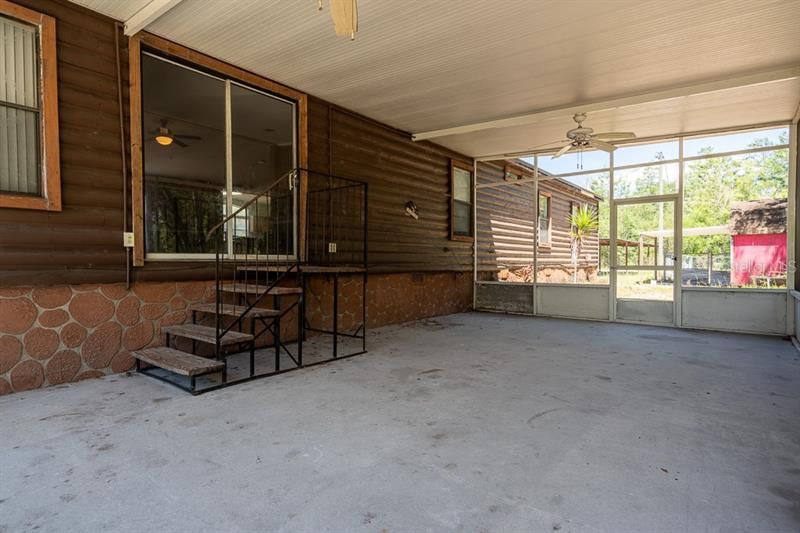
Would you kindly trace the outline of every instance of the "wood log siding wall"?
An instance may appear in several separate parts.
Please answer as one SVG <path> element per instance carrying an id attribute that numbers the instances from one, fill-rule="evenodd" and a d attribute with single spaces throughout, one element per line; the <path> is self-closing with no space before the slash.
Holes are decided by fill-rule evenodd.
<path id="1" fill-rule="evenodd" d="M 537 221 L 537 204 L 534 194 L 534 184 L 529 182 L 521 184 L 478 189 L 477 201 L 478 249 L 478 264 L 481 271 L 496 271 L 515 266 L 533 265 L 533 249 L 534 227 Z M 539 181 L 539 192 L 550 194 L 551 234 L 550 246 L 540 246 L 537 265 L 540 269 L 549 266 L 571 266 L 571 260 L 569 212 L 571 203 L 592 203 L 588 198 L 570 187 L 553 180 Z M 478 162 L 477 184 L 504 182 L 506 161 Z M 599 251 L 599 241 L 595 233 L 583 246 L 581 266 L 597 265 Z M 533 177 L 533 173 L 525 171 L 523 178 Z"/>
<path id="2" fill-rule="evenodd" d="M 19 4 L 56 18 L 62 194 L 62 212 L 43 212 L 0 208 L 0 286 L 124 282 L 126 254 L 122 246 L 123 216 L 123 187 L 130 183 L 122 174 L 113 20 L 64 0 L 13 0 Z M 314 98 L 309 98 L 309 168 L 369 182 L 369 247 L 370 269 L 381 272 L 472 270 L 471 243 L 449 240 L 450 159 L 472 160 L 429 142 L 413 143 L 408 135 Z M 212 279 L 214 266 L 208 263 L 148 262 L 145 267 L 133 269 L 133 281 Z M 128 50 L 126 37 L 119 37 L 126 142 L 123 148 L 129 156 Z M 404 204 L 411 199 L 420 209 L 419 221 L 404 215 Z"/>
<path id="3" fill-rule="evenodd" d="M 368 182 L 368 252 L 370 270 L 382 272 L 427 271 L 468 271 L 472 269 L 472 243 L 449 240 L 450 159 L 455 158 L 471 164 L 471 159 L 429 142 L 412 143 L 408 135 L 315 98 L 309 98 L 309 164 L 311 169 Z M 410 200 L 418 206 L 420 217 L 416 220 L 406 215 L 404 205 Z"/>
<path id="4" fill-rule="evenodd" d="M 115 25 L 112 20 L 62 0 L 13 0 L 18 4 L 53 17 L 56 21 L 62 203 L 62 212 L 26 211 L 6 208 L 0 209 L 0 285 L 100 282 L 124 280 L 125 253 L 122 247 L 123 201 L 116 64 L 114 39 Z M 121 50 L 123 86 L 127 85 L 127 50 Z M 121 38 L 120 43 L 124 46 L 127 39 Z"/>

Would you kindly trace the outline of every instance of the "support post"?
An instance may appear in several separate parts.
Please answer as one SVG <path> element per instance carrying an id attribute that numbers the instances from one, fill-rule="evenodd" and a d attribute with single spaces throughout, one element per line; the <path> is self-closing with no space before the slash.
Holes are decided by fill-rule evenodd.
<path id="1" fill-rule="evenodd" d="M 251 377 L 255 375 L 255 347 L 256 343 L 255 334 L 255 319 L 251 316 L 250 325 L 250 331 L 253 336 L 250 346 L 250 375 Z"/>
<path id="2" fill-rule="evenodd" d="M 297 305 L 298 307 L 297 314 L 298 318 L 297 343 L 297 367 L 303 367 L 303 343 L 305 332 L 304 334 L 305 312 L 305 288 L 302 274 L 298 272 L 298 276 L 300 277 L 300 283 L 301 291 Z"/>
<path id="3" fill-rule="evenodd" d="M 280 331 L 280 316 L 275 318 L 273 325 L 273 334 L 275 349 L 275 372 L 280 372 L 280 356 L 281 352 Z"/>
<path id="4" fill-rule="evenodd" d="M 338 357 L 338 283 L 339 273 L 335 272 L 333 276 L 333 318 L 332 316 L 333 324 L 333 357 L 334 359 Z"/>

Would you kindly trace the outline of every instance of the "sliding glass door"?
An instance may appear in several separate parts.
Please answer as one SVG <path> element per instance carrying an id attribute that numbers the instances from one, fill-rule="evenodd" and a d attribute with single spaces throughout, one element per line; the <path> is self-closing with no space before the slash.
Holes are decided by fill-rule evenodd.
<path id="1" fill-rule="evenodd" d="M 149 260 L 174 259 L 208 259 L 214 254 L 217 245 L 206 237 L 208 230 L 275 183 L 296 165 L 296 107 L 295 103 L 145 52 L 142 57 L 143 156 L 144 168 L 146 255 Z M 297 216 L 295 190 L 277 187 L 274 195 L 259 199 L 231 220 L 226 230 L 223 248 L 229 253 L 263 255 L 274 254 L 295 255 Z"/>

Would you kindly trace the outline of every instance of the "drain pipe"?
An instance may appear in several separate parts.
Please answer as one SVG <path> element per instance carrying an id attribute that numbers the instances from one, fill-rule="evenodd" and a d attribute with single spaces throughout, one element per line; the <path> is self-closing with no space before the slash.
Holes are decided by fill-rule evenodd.
<path id="1" fill-rule="evenodd" d="M 128 232 L 128 199 L 127 162 L 125 144 L 124 119 L 123 100 L 120 57 L 119 33 L 123 26 L 118 22 L 114 22 L 114 34 L 117 84 L 118 98 L 118 105 L 120 128 L 120 140 L 121 162 L 123 193 L 123 236 Z M 125 245 L 125 279 L 126 289 L 130 289 L 131 281 L 130 254 L 130 248 Z"/>

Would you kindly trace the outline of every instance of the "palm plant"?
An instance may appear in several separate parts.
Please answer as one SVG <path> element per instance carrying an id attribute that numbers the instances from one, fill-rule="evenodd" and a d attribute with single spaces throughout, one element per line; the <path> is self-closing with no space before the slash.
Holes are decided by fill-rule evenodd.
<path id="1" fill-rule="evenodd" d="M 584 242 L 593 232 L 597 231 L 599 224 L 598 214 L 596 209 L 586 204 L 582 204 L 567 217 L 570 225 L 571 254 L 573 270 L 573 283 L 577 283 L 578 262 Z"/>

